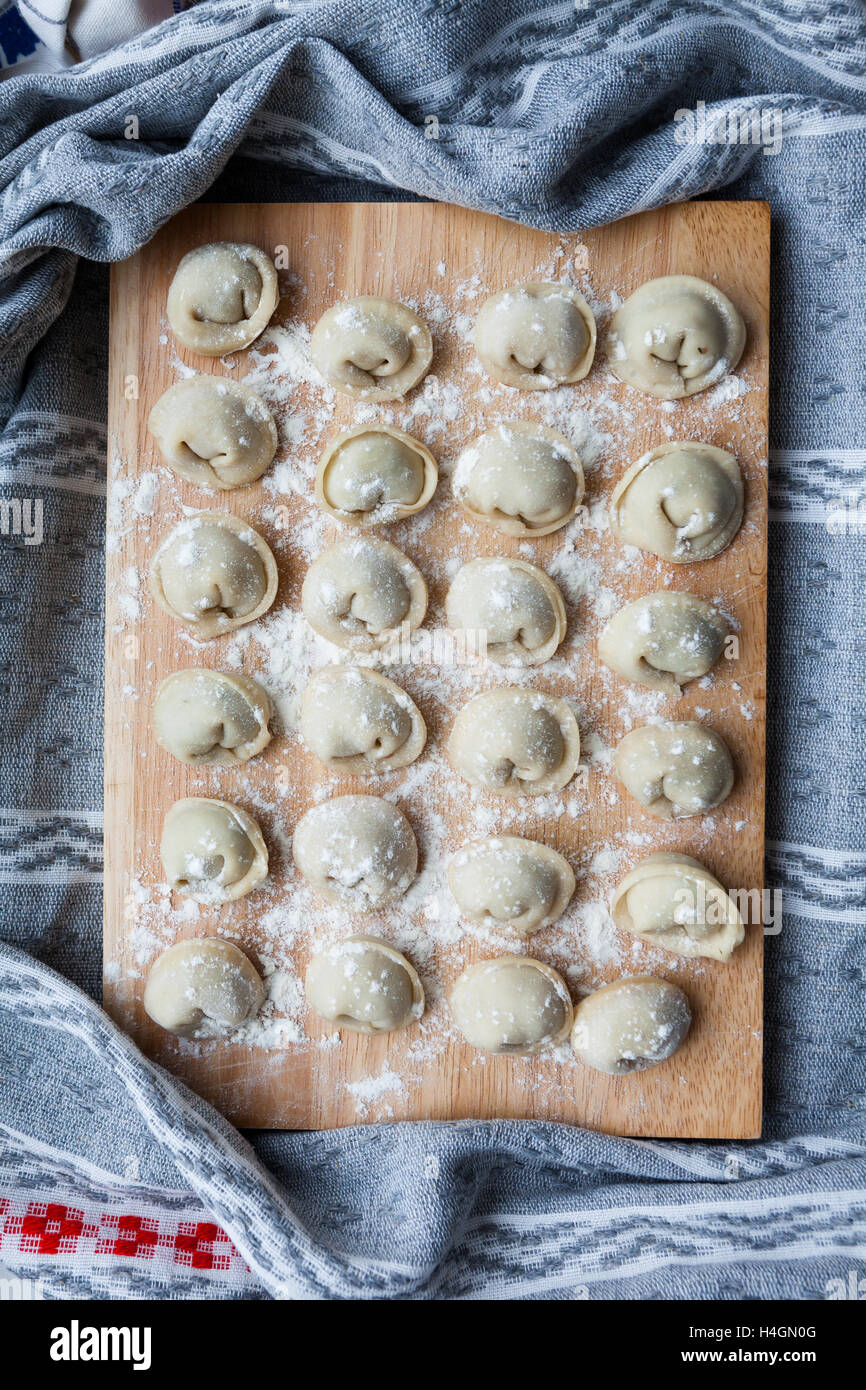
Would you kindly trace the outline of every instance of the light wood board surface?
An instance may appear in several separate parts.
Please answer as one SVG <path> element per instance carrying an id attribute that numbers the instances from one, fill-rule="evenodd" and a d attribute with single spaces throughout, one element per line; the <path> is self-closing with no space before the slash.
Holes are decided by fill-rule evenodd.
<path id="1" fill-rule="evenodd" d="M 686 961 L 620 936 L 607 918 L 606 905 L 617 879 L 647 854 L 664 848 L 694 854 L 730 888 L 759 889 L 763 882 L 769 213 L 765 203 L 712 203 L 677 205 L 574 236 L 541 233 L 449 205 L 197 205 L 173 220 L 138 255 L 112 269 L 106 640 L 105 839 L 105 1004 L 141 1047 L 243 1127 L 320 1128 L 377 1120 L 537 1117 L 635 1136 L 752 1137 L 761 1121 L 762 928 L 753 923 L 730 964 Z M 393 422 L 425 440 L 441 463 L 435 502 L 421 516 L 377 531 L 412 556 L 431 586 L 427 631 L 442 632 L 444 591 L 459 561 L 487 554 L 520 555 L 545 567 L 565 590 L 569 635 L 555 660 L 517 679 L 573 699 L 585 747 L 582 775 L 560 794 L 514 805 L 469 790 L 444 763 L 443 742 L 458 708 L 473 692 L 513 681 L 504 667 L 437 668 L 429 652 L 387 673 L 413 695 L 431 733 L 420 763 L 373 783 L 330 775 L 304 749 L 292 722 L 305 674 L 336 654 L 307 639 L 298 611 L 301 582 L 311 558 L 340 529 L 316 510 L 311 483 L 324 441 L 340 428 L 369 416 Z M 584 1068 L 567 1049 L 531 1059 L 485 1057 L 462 1042 L 450 1023 L 446 986 L 468 962 L 509 951 L 508 936 L 486 937 L 460 920 L 443 878 L 444 857 L 464 841 L 497 830 L 541 839 L 567 855 L 579 878 L 567 916 L 525 947 L 565 973 L 575 998 L 619 975 L 657 973 L 683 985 L 696 1019 L 686 1045 L 668 1062 L 647 1072 L 612 1079 Z M 747 349 L 733 381 L 670 406 L 619 384 L 605 366 L 604 341 L 610 306 L 649 278 L 685 272 L 712 280 L 736 302 L 747 323 Z M 677 567 L 621 547 L 601 524 L 604 503 L 627 465 L 657 443 L 679 438 L 716 443 L 736 453 L 746 478 L 746 522 L 729 550 L 707 563 Z M 258 629 L 199 645 L 151 601 L 145 571 L 158 541 L 182 516 L 184 506 L 232 511 L 249 519 L 272 544 L 282 575 L 276 608 Z M 567 529 L 527 545 L 469 521 L 451 498 L 449 469 L 467 437 L 508 418 L 538 419 L 569 435 L 587 459 L 586 514 Z M 289 841 L 299 815 L 324 794 L 373 790 L 404 808 L 420 840 L 422 877 L 403 904 L 374 918 L 351 918 L 313 899 L 292 866 Z M 147 414 L 163 390 L 189 370 L 250 377 L 278 415 L 282 440 L 275 470 L 258 483 L 228 494 L 204 494 L 165 469 L 146 430 Z M 585 382 L 555 392 L 515 393 L 481 373 L 466 335 L 486 293 L 532 278 L 576 282 L 596 308 L 600 324 L 597 361 Z M 371 409 L 320 388 L 303 353 L 305 332 L 334 300 L 361 292 L 415 303 L 435 334 L 433 377 L 404 402 Z M 225 361 L 198 358 L 175 344 L 165 318 L 166 289 L 183 253 L 217 239 L 253 241 L 280 257 L 283 294 L 274 322 L 287 330 Z M 600 666 L 594 642 L 610 610 L 664 585 L 715 600 L 736 621 L 740 652 L 674 702 L 631 686 Z M 148 966 L 178 937 L 218 931 L 229 935 L 269 972 L 270 1001 L 262 1028 L 249 1040 L 181 1042 L 150 1023 L 140 1003 Z M 282 711 L 269 749 L 242 769 L 186 768 L 157 746 L 148 723 L 153 692 L 166 673 L 196 665 L 243 668 L 262 677 Z M 385 1039 L 342 1034 L 305 1010 L 300 984 L 312 944 L 356 930 L 379 933 L 406 950 L 422 974 L 431 1004 L 421 1024 Z M 724 734 L 734 754 L 738 781 L 728 802 L 709 816 L 665 823 L 649 816 L 615 783 L 609 753 L 626 729 L 658 716 L 703 719 Z M 167 893 L 157 851 L 163 815 L 176 798 L 207 794 L 240 804 L 259 820 L 270 846 L 272 871 L 266 887 L 225 908 L 190 907 Z"/>

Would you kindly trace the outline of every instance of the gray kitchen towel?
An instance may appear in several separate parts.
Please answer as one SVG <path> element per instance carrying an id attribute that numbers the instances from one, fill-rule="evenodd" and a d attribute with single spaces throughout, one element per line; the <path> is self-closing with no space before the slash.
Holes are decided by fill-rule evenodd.
<path id="1" fill-rule="evenodd" d="M 857 3 L 818 7 L 793 0 L 662 0 L 537 4 L 514 0 L 203 3 L 109 54 L 55 77 L 27 74 L 0 82 L 0 546 L 1 809 L 0 814 L 0 1261 L 48 1296 L 363 1299 L 857 1297 L 866 1253 L 863 1104 L 866 727 L 863 678 L 866 419 L 864 153 L 866 149 L 866 28 Z M 766 1137 L 750 1144 L 635 1142 L 538 1123 L 376 1125 L 335 1133 L 241 1135 L 138 1052 L 100 1011 L 102 638 L 108 262 L 128 256 L 191 200 L 421 196 L 483 208 L 532 225 L 569 231 L 712 191 L 770 201 L 774 222 L 769 674 L 768 884 L 783 890 L 783 931 L 767 940 Z"/>

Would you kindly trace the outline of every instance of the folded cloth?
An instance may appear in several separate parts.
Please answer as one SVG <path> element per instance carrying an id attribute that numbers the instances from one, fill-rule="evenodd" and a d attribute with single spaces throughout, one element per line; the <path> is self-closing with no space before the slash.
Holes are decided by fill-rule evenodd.
<path id="1" fill-rule="evenodd" d="M 0 84 L 0 467 L 5 498 L 43 503 L 41 545 L 3 507 L 0 650 L 4 808 L 0 813 L 0 1261 L 53 1296 L 293 1298 L 826 1298 L 856 1289 L 866 1243 L 862 1059 L 864 976 L 857 938 L 866 900 L 862 691 L 864 426 L 863 165 L 866 146 L 866 28 L 855 4 L 818 11 L 790 0 L 535 6 L 516 0 L 409 6 L 389 0 L 292 5 L 216 3 L 200 6 L 60 76 L 15 76 Z M 102 637 L 108 262 L 132 254 L 171 215 L 206 192 L 215 200 L 433 196 L 564 232 L 709 191 L 770 201 L 774 213 L 768 884 L 783 891 L 782 932 L 768 938 L 766 1138 L 750 1144 L 633 1142 L 541 1123 L 373 1125 L 329 1134 L 239 1134 L 185 1088 L 141 1057 L 99 1009 Z"/>

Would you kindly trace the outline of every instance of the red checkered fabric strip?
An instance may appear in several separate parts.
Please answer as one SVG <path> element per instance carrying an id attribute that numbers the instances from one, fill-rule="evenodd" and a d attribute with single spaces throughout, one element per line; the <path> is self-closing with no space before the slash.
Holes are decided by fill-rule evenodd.
<path id="1" fill-rule="evenodd" d="M 124 1205 L 138 1210 L 105 1210 L 81 1200 L 77 1193 L 62 1201 L 55 1192 L 41 1200 L 30 1191 L 26 1196 L 0 1197 L 0 1259 L 15 1270 L 21 1257 L 28 1268 L 44 1259 L 47 1264 L 73 1265 L 80 1270 L 89 1263 L 105 1268 L 113 1262 L 128 1265 L 135 1260 L 159 1281 L 169 1280 L 181 1271 L 194 1272 L 200 1279 L 221 1281 L 228 1291 L 252 1290 L 256 1282 L 239 1252 L 224 1231 L 200 1211 L 159 1208 L 133 1201 Z"/>

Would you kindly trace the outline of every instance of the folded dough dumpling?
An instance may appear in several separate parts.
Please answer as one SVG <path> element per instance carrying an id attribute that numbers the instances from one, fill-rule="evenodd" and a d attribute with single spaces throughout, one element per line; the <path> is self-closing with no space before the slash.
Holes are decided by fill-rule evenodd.
<path id="1" fill-rule="evenodd" d="M 316 500 L 321 508 L 345 524 L 364 526 L 384 524 L 402 519 L 419 511 L 431 500 L 437 484 L 438 472 L 435 458 L 425 446 L 408 434 L 385 425 L 360 425 L 343 432 L 329 443 L 320 459 L 316 481 Z"/>
<path id="2" fill-rule="evenodd" d="M 189 628 L 198 638 L 209 639 L 261 617 L 272 605 L 279 585 L 276 562 L 268 544 L 247 522 L 228 513 L 204 511 L 187 516 L 161 541 L 150 566 L 149 581 L 154 598 L 166 612 Z"/>
<path id="3" fill-rule="evenodd" d="M 583 498 L 584 478 L 580 457 L 567 439 L 556 431 L 541 425 L 522 422 L 508 422 L 494 427 L 472 440 L 460 454 L 453 476 L 453 489 L 456 498 L 472 518 L 490 525 L 507 534 L 526 537 L 544 536 L 562 527 L 576 514 Z"/>
<path id="4" fill-rule="evenodd" d="M 464 846 L 453 855 L 447 869 L 450 888 L 463 916 L 476 924 L 497 928 L 507 928 L 525 938 L 558 920 L 567 907 L 575 888 L 574 873 L 564 857 L 544 844 L 510 835 L 500 835 L 478 840 Z"/>
<path id="5" fill-rule="evenodd" d="M 671 275 L 645 282 L 616 311 L 612 317 L 608 365 L 621 380 L 661 399 L 679 399 L 711 387 L 738 364 L 744 348 L 746 334 L 742 317 L 729 298 L 711 283 L 690 275 Z"/>
<path id="6" fill-rule="evenodd" d="M 710 559 L 724 550 L 736 534 L 743 518 L 744 494 L 742 474 L 734 456 L 721 448 L 697 442 L 665 443 L 642 456 L 627 471 L 614 490 L 609 510 L 611 530 L 622 541 L 678 564 Z"/>
<path id="7" fill-rule="evenodd" d="M 480 962 L 466 969 L 456 981 L 451 994 L 451 1008 L 458 1027 L 470 1044 L 489 1053 L 530 1056 L 558 1046 L 567 1039 L 572 1025 L 574 1011 L 565 981 L 551 966 L 529 957 L 513 955 Z"/>
<path id="8" fill-rule="evenodd" d="M 278 303 L 279 289 L 274 264 L 267 254 L 254 245 L 229 242 L 216 242 L 197 247 L 182 258 L 169 289 L 166 313 L 174 333 L 183 346 L 204 356 L 219 356 L 247 347 L 264 331 Z"/>
<path id="9" fill-rule="evenodd" d="M 679 987 L 659 978 L 642 976 L 618 980 L 602 987 L 582 1000 L 575 1009 L 572 1043 L 575 1052 L 586 1065 L 609 1075 L 623 1075 L 656 1066 L 673 1055 L 685 1040 L 691 1025 L 691 1010 L 687 996 Z"/>
<path id="10" fill-rule="evenodd" d="M 228 490 L 251 483 L 262 475 L 273 460 L 278 442 L 277 428 L 269 411 L 259 395 L 250 388 L 229 378 L 199 375 L 178 382 L 166 390 L 150 411 L 148 429 L 155 439 L 163 459 L 181 478 L 204 488 Z"/>
<path id="11" fill-rule="evenodd" d="M 666 590 L 660 590 L 629 603 L 612 616 L 599 637 L 598 648 L 600 659 L 618 674 L 648 688 L 679 697 L 683 684 L 707 674 L 721 656 L 729 629 L 728 621 L 709 603 L 693 594 Z"/>
<path id="12" fill-rule="evenodd" d="M 420 381 L 429 368 L 432 358 L 432 339 L 429 329 L 413 311 L 403 304 L 374 296 L 359 296 L 330 307 L 317 322 L 311 336 L 311 352 L 314 363 L 327 382 L 341 392 L 361 399 L 383 401 L 401 398 Z"/>
<path id="13" fill-rule="evenodd" d="M 671 721 L 633 729 L 621 739 L 614 753 L 614 767 L 618 778 L 630 794 L 653 815 L 664 819 L 688 817 L 713 809 L 727 798 L 734 784 L 734 769 L 730 751 L 721 736 L 712 729 L 696 721 Z"/>
<path id="14" fill-rule="evenodd" d="M 530 282 L 500 291 L 486 300 L 479 313 L 473 335 L 475 348 L 484 366 L 496 380 L 510 386 L 526 390 L 550 389 L 565 383 L 574 383 L 586 376 L 592 364 L 596 342 L 596 325 L 594 316 L 584 297 L 571 285 L 557 283 Z"/>
<path id="15" fill-rule="evenodd" d="M 418 1020 L 424 1012 L 424 991 L 418 974 L 405 955 L 381 939 L 363 935 L 353 935 L 316 954 L 307 968 L 305 984 L 308 1001 L 317 1012 L 340 1028 L 364 1034 L 389 1033 L 405 1027 Z"/>
<path id="16" fill-rule="evenodd" d="M 145 1012 L 161 1027 L 181 1037 L 214 1037 L 236 1030 L 257 1013 L 263 1002 L 265 993 L 261 977 L 244 953 L 234 944 L 219 937 L 184 939 L 162 953 L 150 970 L 143 998 Z"/>
<path id="17" fill-rule="evenodd" d="M 504 687 L 476 695 L 465 704 L 455 720 L 448 744 L 448 755 L 454 769 L 473 785 L 503 796 L 535 795 L 557 790 L 569 782 L 578 768 L 580 741 L 577 721 L 568 703 L 563 699 L 531 689 Z"/>
<path id="18" fill-rule="evenodd" d="M 341 540 L 326 548 L 310 567 L 303 583 L 301 601 L 304 615 L 315 631 L 340 647 L 365 652 L 374 651 L 395 641 L 402 630 L 412 633 L 423 622 L 427 606 L 427 588 L 420 571 L 404 553 L 389 542 L 366 536 Z"/>
<path id="19" fill-rule="evenodd" d="M 477 558 L 462 566 L 451 583 L 446 599 L 446 617 L 451 630 L 484 636 L 486 656 L 495 662 L 505 665 L 538 665 L 551 658 L 565 636 L 567 621 L 564 601 L 556 584 L 539 568 L 525 561 L 508 557 Z"/>
<path id="20" fill-rule="evenodd" d="M 302 875 L 321 896 L 352 911 L 366 912 L 379 908 L 403 896 L 416 876 L 418 852 L 416 840 L 407 818 L 397 807 L 379 797 L 362 795 L 347 795 L 332 798 L 309 809 L 296 825 L 292 843 L 294 861 Z"/>
<path id="21" fill-rule="evenodd" d="M 258 824 L 241 807 L 212 798 L 192 797 L 177 801 L 165 816 L 160 848 L 162 863 L 169 885 L 173 890 L 202 903 L 221 903 L 235 900 L 249 893 L 266 878 L 268 870 L 268 852 Z"/>
<path id="22" fill-rule="evenodd" d="M 744 926 L 736 906 L 723 887 L 698 860 L 686 855 L 662 852 L 650 855 L 629 872 L 618 884 L 612 900 L 611 913 L 616 926 L 647 942 L 687 957 L 699 957 L 727 961 L 745 936 Z"/>
<path id="23" fill-rule="evenodd" d="M 152 722 L 158 743 L 185 764 L 231 765 L 246 762 L 266 747 L 272 737 L 267 726 L 274 710 L 270 698 L 259 682 L 242 673 L 215 671 L 203 667 L 172 672 L 159 686 L 153 703 Z"/>
<path id="24" fill-rule="evenodd" d="M 391 680 L 371 668 L 346 666 L 328 666 L 314 673 L 305 690 L 301 707 L 300 728 L 305 744 L 322 763 L 336 771 L 354 775 L 377 774 L 405 766 L 420 756 L 426 741 L 426 724 L 412 698 Z"/>

